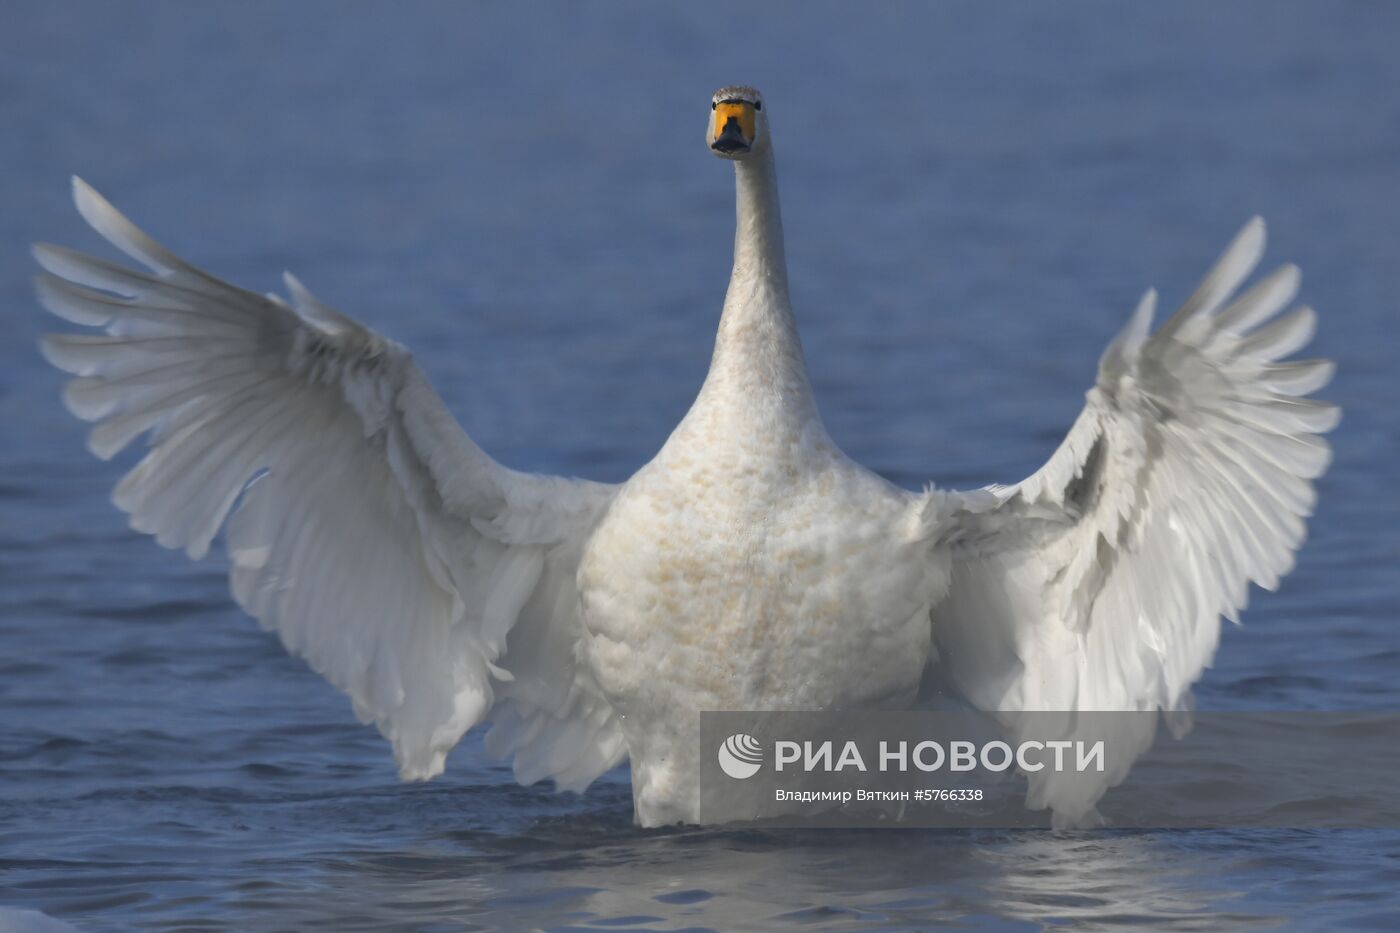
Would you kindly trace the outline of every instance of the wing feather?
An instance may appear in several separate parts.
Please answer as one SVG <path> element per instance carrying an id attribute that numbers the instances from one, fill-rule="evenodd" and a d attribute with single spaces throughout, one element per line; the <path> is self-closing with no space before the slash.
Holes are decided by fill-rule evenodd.
<path id="1" fill-rule="evenodd" d="M 1242 230 L 1191 297 L 1155 334 L 1148 331 L 1156 293 L 1148 292 L 1128 326 L 1107 348 L 1085 408 L 1064 442 L 1040 471 L 1014 487 L 992 487 L 997 507 L 987 509 L 984 490 L 968 495 L 965 506 L 948 513 L 947 494 L 931 493 L 926 514 L 953 549 L 952 581 L 947 598 L 932 611 L 942 680 L 981 708 L 1005 714 L 1021 711 L 1176 710 L 1190 706 L 1189 689 L 1213 658 L 1222 616 L 1234 619 L 1246 604 L 1250 582 L 1272 590 L 1291 568 L 1316 497 L 1312 485 L 1331 460 L 1325 435 L 1340 419 L 1336 406 L 1307 397 L 1329 381 L 1334 367 L 1328 360 L 1280 361 L 1308 344 L 1316 329 L 1316 315 L 1306 306 L 1282 314 L 1298 292 L 1299 270 L 1287 264 L 1235 296 L 1264 253 L 1265 227 L 1256 217 Z M 1055 808 L 1057 821 L 1082 822 L 1110 781 L 1088 793 L 1041 774 L 1032 778 L 1032 800 Z M 1126 736 L 1139 745 L 1151 736 Z"/>
<path id="2" fill-rule="evenodd" d="M 88 447 L 105 460 L 145 433 L 151 449 L 117 485 L 113 497 L 138 529 L 199 559 L 226 525 L 232 593 L 239 604 L 351 698 L 356 714 L 390 739 L 404 778 L 431 778 L 466 730 L 489 716 L 504 726 L 519 774 L 579 789 L 623 757 L 617 719 L 575 659 L 577 596 L 572 584 L 582 544 L 616 492 L 612 486 L 511 472 L 486 456 L 456 424 L 406 351 L 321 302 L 296 278 L 286 275 L 290 303 L 237 288 L 190 265 L 143 233 L 86 184 L 74 179 L 74 200 L 81 214 L 111 244 L 149 269 L 145 272 L 55 245 L 36 246 L 38 298 L 56 316 L 105 333 L 46 336 L 41 347 L 51 363 L 78 376 L 65 389 L 64 400 L 75 416 L 95 422 Z"/>

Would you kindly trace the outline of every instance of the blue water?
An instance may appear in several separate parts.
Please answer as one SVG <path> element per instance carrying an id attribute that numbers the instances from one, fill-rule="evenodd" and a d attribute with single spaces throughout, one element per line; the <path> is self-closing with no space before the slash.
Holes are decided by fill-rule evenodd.
<path id="1" fill-rule="evenodd" d="M 347 702 L 230 605 L 220 556 L 195 565 L 130 532 L 106 495 L 134 453 L 106 465 L 90 458 L 33 340 L 48 327 L 27 287 L 31 239 L 95 246 L 66 200 L 67 175 L 77 172 L 190 259 L 251 287 L 270 290 L 290 267 L 324 298 L 411 347 L 473 437 L 510 466 L 620 481 L 653 454 L 692 399 L 706 367 L 730 258 L 733 178 L 701 145 L 710 92 L 724 83 L 755 83 L 765 92 L 779 157 L 794 295 L 818 395 L 832 434 L 849 453 L 901 484 L 971 485 L 1023 477 L 1045 458 L 1076 413 L 1100 350 L 1150 283 L 1179 301 L 1236 228 L 1255 212 L 1271 221 L 1271 259 L 1298 261 L 1322 323 L 1315 350 L 1341 364 L 1329 397 L 1346 408 L 1310 541 L 1280 593 L 1259 595 L 1197 690 L 1203 708 L 1399 708 L 1400 419 L 1394 362 L 1400 265 L 1400 5 L 1356 3 L 762 6 L 734 4 L 479 7 L 459 5 L 6 3 L 0 15 L 0 880 L 0 906 L 41 911 L 85 929 L 698 929 L 809 930 L 1084 927 L 1373 929 L 1400 925 L 1400 834 L 1393 832 L 802 833 L 634 830 L 625 775 L 609 776 L 583 798 L 521 787 L 469 737 L 433 784 L 399 785 L 384 741 L 354 721 Z"/>

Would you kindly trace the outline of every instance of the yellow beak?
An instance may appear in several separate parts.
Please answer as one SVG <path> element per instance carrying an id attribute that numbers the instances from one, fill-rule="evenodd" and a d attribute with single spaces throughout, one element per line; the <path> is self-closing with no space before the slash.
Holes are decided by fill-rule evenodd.
<path id="1" fill-rule="evenodd" d="M 728 101 L 715 104 L 712 131 L 712 148 L 721 152 L 743 152 L 748 150 L 754 142 L 756 117 L 754 105 L 746 101 Z"/>

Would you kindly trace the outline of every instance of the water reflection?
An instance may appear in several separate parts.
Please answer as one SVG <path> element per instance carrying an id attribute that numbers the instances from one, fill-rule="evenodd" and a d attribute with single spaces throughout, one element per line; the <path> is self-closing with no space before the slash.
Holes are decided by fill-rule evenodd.
<path id="1" fill-rule="evenodd" d="M 326 865 L 336 897 L 316 922 L 337 929 L 377 928 L 409 921 L 436 929 L 566 929 L 620 927 L 636 930 L 927 929 L 949 926 L 1038 927 L 1062 922 L 1091 927 L 1157 925 L 1190 930 L 1278 924 L 1280 919 L 1235 903 L 1239 893 L 1220 881 L 1218 859 L 1179 843 L 1191 834 L 1080 834 L 1031 831 L 902 831 L 638 830 L 630 825 L 625 788 L 613 786 L 584 811 L 534 823 L 513 834 L 452 831 L 401 855 L 370 854 Z"/>

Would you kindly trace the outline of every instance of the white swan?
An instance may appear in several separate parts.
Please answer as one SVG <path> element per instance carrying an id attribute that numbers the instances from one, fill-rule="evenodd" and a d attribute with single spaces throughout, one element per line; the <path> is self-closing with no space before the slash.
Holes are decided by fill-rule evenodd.
<path id="1" fill-rule="evenodd" d="M 1308 308 L 1275 319 L 1298 289 L 1298 270 L 1287 265 L 1236 296 L 1264 249 L 1263 222 L 1251 220 L 1195 293 L 1161 329 L 1148 333 L 1156 296 L 1151 291 L 1104 356 L 1083 412 L 1046 466 L 1022 483 L 966 493 L 901 490 L 848 459 L 827 436 L 813 400 L 789 299 L 768 117 L 756 90 L 731 87 L 715 94 L 706 142 L 737 169 L 735 258 L 710 371 L 694 405 L 655 458 L 622 486 L 518 473 L 493 461 L 457 425 L 405 350 L 323 304 L 287 275 L 291 304 L 234 287 L 189 265 L 148 238 L 80 180 L 73 183 L 78 210 L 101 235 L 151 271 L 137 271 L 54 246 L 37 246 L 40 300 L 56 315 L 107 333 L 47 337 L 47 358 L 75 375 L 64 396 L 74 414 L 97 423 L 88 446 L 104 459 L 149 430 L 151 451 L 117 486 L 113 499 L 138 529 L 199 559 L 241 495 L 227 529 L 233 597 L 352 699 L 357 714 L 389 738 L 404 779 L 432 778 L 466 730 L 489 719 L 488 747 L 513 758 L 517 778 L 578 789 L 630 757 L 637 819 L 645 825 L 697 820 L 697 710 L 855 707 L 908 704 L 931 668 L 984 710 L 1176 709 L 1214 654 L 1220 619 L 1244 606 L 1249 581 L 1273 588 L 1301 542 L 1337 409 L 1304 397 L 1330 379 L 1328 361 L 1278 362 L 1309 342 L 1315 319 Z"/>

